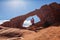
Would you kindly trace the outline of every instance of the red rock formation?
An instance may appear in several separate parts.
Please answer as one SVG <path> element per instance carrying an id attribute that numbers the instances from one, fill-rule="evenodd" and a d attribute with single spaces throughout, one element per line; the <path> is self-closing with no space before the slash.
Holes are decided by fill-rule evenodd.
<path id="1" fill-rule="evenodd" d="M 50 3 L 52 4 L 42 6 L 40 9 L 37 9 L 27 14 L 23 15 L 13 18 L 8 22 L 3 23 L 1 26 L 13 27 L 20 28 L 24 28 L 22 26 L 24 21 L 28 18 L 28 17 L 36 15 L 40 18 L 41 21 L 35 24 L 35 25 L 39 27 L 42 26 L 46 27 L 47 26 L 57 24 L 58 25 L 59 24 L 60 26 L 60 4 L 58 4 L 54 2 L 55 3 Z"/>

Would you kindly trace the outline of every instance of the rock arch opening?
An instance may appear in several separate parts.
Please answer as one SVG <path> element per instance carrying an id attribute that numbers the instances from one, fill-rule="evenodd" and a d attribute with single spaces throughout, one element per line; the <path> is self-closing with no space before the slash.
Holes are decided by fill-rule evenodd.
<path id="1" fill-rule="evenodd" d="M 34 15 L 29 17 L 25 20 L 24 21 L 22 25 L 22 27 L 30 27 L 34 22 L 34 24 L 40 22 L 41 21 L 39 17 L 36 15 Z M 32 17 L 34 21 L 32 24 L 31 20 L 32 21 Z"/>

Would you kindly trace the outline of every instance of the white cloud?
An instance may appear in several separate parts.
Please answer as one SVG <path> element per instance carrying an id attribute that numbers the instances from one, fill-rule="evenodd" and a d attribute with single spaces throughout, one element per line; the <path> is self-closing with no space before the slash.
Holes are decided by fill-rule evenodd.
<path id="1" fill-rule="evenodd" d="M 31 22 L 30 20 L 27 21 L 26 19 L 23 24 L 23 27 L 28 27 L 33 24 Z"/>
<path id="2" fill-rule="evenodd" d="M 7 21 L 10 21 L 8 20 L 0 20 L 0 24 L 2 24 Z"/>

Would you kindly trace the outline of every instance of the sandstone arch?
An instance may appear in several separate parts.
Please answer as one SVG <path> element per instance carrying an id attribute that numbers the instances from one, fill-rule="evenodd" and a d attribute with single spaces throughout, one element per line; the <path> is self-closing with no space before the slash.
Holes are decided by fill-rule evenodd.
<path id="1" fill-rule="evenodd" d="M 22 28 L 22 23 L 23 25 L 24 20 L 27 20 L 25 19 L 31 16 L 36 15 L 41 19 L 41 22 L 36 23 L 36 24 L 38 27 L 43 26 L 47 23 L 45 22 L 51 23 L 51 25 L 55 25 L 53 24 L 57 25 L 55 24 L 59 25 L 58 24 L 60 25 L 60 4 L 58 4 L 54 2 L 55 3 L 50 3 L 52 4 L 42 6 L 40 9 L 37 9 L 27 14 L 13 18 L 7 23 L 6 22 L 2 24 L 2 26 L 13 27 Z M 9 26 L 8 24 L 9 22 Z"/>
<path id="2" fill-rule="evenodd" d="M 33 11 L 27 14 L 20 16 L 16 17 L 10 20 L 13 22 L 15 22 L 20 25 L 18 26 L 20 27 L 16 26 L 19 27 L 17 28 L 22 27 L 23 23 L 28 17 L 36 15 L 40 18 L 38 14 L 37 13 L 38 10 L 35 10 L 35 12 Z"/>

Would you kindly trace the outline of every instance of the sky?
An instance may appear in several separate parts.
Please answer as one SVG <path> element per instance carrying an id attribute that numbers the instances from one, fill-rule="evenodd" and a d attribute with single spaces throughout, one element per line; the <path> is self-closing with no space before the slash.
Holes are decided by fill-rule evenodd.
<path id="1" fill-rule="evenodd" d="M 8 20 L 14 17 L 26 14 L 30 12 L 31 11 L 36 10 L 34 9 L 38 9 L 43 5 L 48 4 L 54 2 L 60 3 L 60 0 L 0 0 L 0 20 Z"/>

